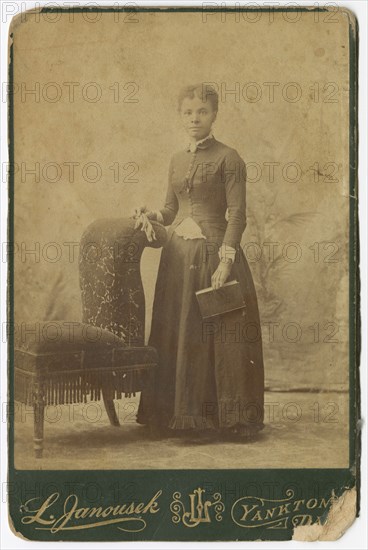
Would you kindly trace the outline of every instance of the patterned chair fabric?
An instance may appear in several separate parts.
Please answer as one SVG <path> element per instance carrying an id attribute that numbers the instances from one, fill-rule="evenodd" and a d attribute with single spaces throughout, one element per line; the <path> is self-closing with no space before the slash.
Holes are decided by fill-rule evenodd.
<path id="1" fill-rule="evenodd" d="M 123 338 L 127 346 L 144 346 L 145 308 L 145 301 L 140 269 L 140 262 L 143 250 L 147 246 L 158 248 L 162 246 L 166 239 L 166 231 L 164 226 L 152 221 L 157 239 L 149 243 L 143 231 L 134 229 L 134 220 L 127 218 L 97 220 L 88 227 L 82 237 L 81 241 L 79 261 L 83 316 L 83 322 L 106 329 Z"/>

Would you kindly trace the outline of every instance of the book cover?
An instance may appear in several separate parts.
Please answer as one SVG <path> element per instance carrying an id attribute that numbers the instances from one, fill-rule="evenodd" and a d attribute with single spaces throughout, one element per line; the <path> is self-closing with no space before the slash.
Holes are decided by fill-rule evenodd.
<path id="1" fill-rule="evenodd" d="M 240 283 L 238 281 L 234 280 L 226 283 L 218 289 L 216 289 L 209 287 L 196 292 L 196 295 L 200 309 L 203 318 L 208 318 L 246 307 L 246 303 L 240 287 Z"/>

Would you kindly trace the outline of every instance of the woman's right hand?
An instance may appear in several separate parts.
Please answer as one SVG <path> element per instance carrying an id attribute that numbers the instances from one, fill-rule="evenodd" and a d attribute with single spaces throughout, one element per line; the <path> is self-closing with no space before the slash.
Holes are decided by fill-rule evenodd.
<path id="1" fill-rule="evenodd" d="M 147 212 L 147 208 L 144 204 L 144 206 L 135 207 L 132 213 L 131 217 L 137 219 L 142 213 L 146 213 Z"/>
<path id="2" fill-rule="evenodd" d="M 146 206 L 141 206 L 139 207 L 135 207 L 131 217 L 135 219 L 138 219 L 143 212 L 148 218 L 156 221 L 157 213 L 154 211 L 148 210 Z"/>
<path id="3" fill-rule="evenodd" d="M 149 242 L 156 240 L 155 232 L 149 220 L 156 218 L 155 213 L 151 211 L 147 210 L 146 206 L 135 207 L 132 217 L 135 221 L 134 229 L 140 229 L 146 233 L 147 238 Z"/>

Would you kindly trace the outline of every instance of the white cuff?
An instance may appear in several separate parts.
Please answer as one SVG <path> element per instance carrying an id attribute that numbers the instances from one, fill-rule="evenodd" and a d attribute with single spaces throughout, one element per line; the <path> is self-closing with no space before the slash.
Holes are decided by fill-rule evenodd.
<path id="1" fill-rule="evenodd" d="M 220 247 L 218 252 L 220 259 L 221 260 L 226 261 L 231 260 L 232 263 L 234 263 L 236 252 L 236 250 L 232 247 L 223 243 Z"/>

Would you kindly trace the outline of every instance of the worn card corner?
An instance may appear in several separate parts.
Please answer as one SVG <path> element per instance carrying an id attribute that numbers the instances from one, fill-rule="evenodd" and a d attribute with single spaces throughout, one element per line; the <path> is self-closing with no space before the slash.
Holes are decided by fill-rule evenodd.
<path id="1" fill-rule="evenodd" d="M 327 518 L 322 522 L 318 522 L 311 525 L 301 525 L 294 528 L 292 540 L 297 541 L 309 542 L 322 541 L 332 541 L 340 539 L 354 522 L 357 514 L 357 494 L 356 487 L 346 489 L 342 495 L 334 499 L 330 508 L 327 514 Z"/>

